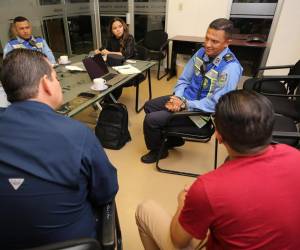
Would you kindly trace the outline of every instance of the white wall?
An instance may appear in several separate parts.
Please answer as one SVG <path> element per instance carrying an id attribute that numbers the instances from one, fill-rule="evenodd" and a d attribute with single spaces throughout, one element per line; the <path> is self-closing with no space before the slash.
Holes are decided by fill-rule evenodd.
<path id="1" fill-rule="evenodd" d="M 275 31 L 274 38 L 270 51 L 266 65 L 270 66 L 275 65 L 280 65 L 295 64 L 300 58 L 300 0 L 285 0 L 283 4 L 277 27 Z M 286 74 L 287 70 L 280 70 L 272 71 L 273 74 Z"/>
<path id="2" fill-rule="evenodd" d="M 170 38 L 176 35 L 205 36 L 206 31 L 208 26 L 210 22 L 217 18 L 223 17 L 228 18 L 229 16 L 232 0 L 168 0 L 167 5 L 167 15 L 166 30 L 168 33 Z"/>

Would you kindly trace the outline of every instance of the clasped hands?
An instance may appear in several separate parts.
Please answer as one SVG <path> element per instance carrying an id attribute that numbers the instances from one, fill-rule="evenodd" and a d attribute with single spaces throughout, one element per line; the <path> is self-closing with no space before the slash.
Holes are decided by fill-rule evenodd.
<path id="1" fill-rule="evenodd" d="M 173 112 L 177 112 L 183 110 L 185 107 L 185 102 L 181 99 L 179 97 L 172 95 L 174 96 L 171 96 L 169 100 L 165 105 L 165 107 L 168 111 Z"/>
<path id="2" fill-rule="evenodd" d="M 105 55 L 109 54 L 109 51 L 107 49 L 103 49 L 101 50 L 97 49 L 93 52 L 95 52 L 95 54 L 101 54 L 102 56 Z"/>

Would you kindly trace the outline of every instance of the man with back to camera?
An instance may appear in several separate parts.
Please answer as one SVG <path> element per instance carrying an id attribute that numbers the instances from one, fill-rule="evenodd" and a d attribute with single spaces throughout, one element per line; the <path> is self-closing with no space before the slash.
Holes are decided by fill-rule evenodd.
<path id="1" fill-rule="evenodd" d="M 42 52 L 25 49 L 17 49 L 9 53 L 4 60 L 2 72 L 2 83 L 11 105 L 0 113 L 0 202 L 0 233 L 1 249 L 23 249 L 56 242 L 81 238 L 92 237 L 96 238 L 97 224 L 93 210 L 113 200 L 118 190 L 118 185 L 116 169 L 112 166 L 99 142 L 91 130 L 79 122 L 54 112 L 62 103 L 62 90 L 56 74 L 49 61 Z"/>
<path id="2" fill-rule="evenodd" d="M 53 54 L 46 41 L 41 37 L 34 37 L 32 34 L 32 26 L 28 19 L 24 17 L 20 16 L 14 18 L 13 23 L 13 27 L 12 27 L 16 36 L 16 37 L 12 39 L 6 44 L 4 48 L 3 53 L 4 59 L 6 55 L 6 54 L 13 50 L 13 49 L 24 48 L 32 50 L 37 50 L 45 54 L 50 62 L 52 63 L 50 64 L 56 64 L 55 58 Z"/>
<path id="3" fill-rule="evenodd" d="M 232 22 L 223 18 L 219 18 L 210 23 L 205 38 L 204 47 L 197 51 L 187 64 L 174 89 L 174 94 L 166 96 L 159 97 L 146 102 L 144 109 L 146 114 L 144 121 L 144 136 L 146 145 L 149 152 L 140 158 L 143 163 L 152 163 L 156 162 L 162 141 L 162 130 L 171 114 L 183 110 L 191 111 L 200 110 L 208 112 L 214 112 L 217 101 L 224 94 L 236 88 L 242 72 L 242 68 L 235 56 L 228 47 L 233 27 Z M 203 131 L 207 131 L 211 123 L 199 118 L 202 122 L 196 121 L 194 122 L 187 117 L 183 118 L 181 117 L 173 121 L 172 126 L 179 126 L 192 127 L 196 126 L 201 127 Z M 168 149 L 183 145 L 184 141 L 179 137 L 170 137 L 167 142 L 167 146 L 160 158 L 166 158 L 168 154 Z"/>
<path id="4" fill-rule="evenodd" d="M 207 250 L 228 249 L 285 249 L 289 250 L 300 249 L 299 229 L 300 213 L 300 170 L 299 166 L 300 158 L 300 151 L 284 144 L 270 145 L 274 121 L 274 112 L 271 102 L 265 97 L 254 92 L 248 92 L 244 90 L 236 90 L 221 97 L 216 107 L 215 123 L 218 142 L 224 144 L 229 155 L 229 160 L 224 163 L 217 169 L 201 176 L 190 186 L 178 194 L 178 208 L 172 219 L 162 208 L 153 201 L 147 201 L 139 205 L 136 214 L 136 219 L 143 245 L 146 250 L 162 249 L 166 250 L 179 249 L 198 249 L 199 241 L 203 241 L 208 234 Z"/>

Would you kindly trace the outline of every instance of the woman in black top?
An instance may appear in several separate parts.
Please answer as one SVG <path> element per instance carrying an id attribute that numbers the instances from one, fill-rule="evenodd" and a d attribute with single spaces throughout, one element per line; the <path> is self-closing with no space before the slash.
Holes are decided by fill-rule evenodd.
<path id="1" fill-rule="evenodd" d="M 121 55 L 125 57 L 125 59 L 128 59 L 134 56 L 134 40 L 133 36 L 129 33 L 128 27 L 124 21 L 120 18 L 115 17 L 110 23 L 109 30 L 111 35 L 110 39 L 107 41 L 107 45 L 106 48 L 101 48 L 103 49 L 96 50 L 96 53 L 101 53 L 102 55 L 115 54 Z"/>
<path id="2" fill-rule="evenodd" d="M 116 54 L 122 56 L 126 59 L 132 58 L 135 54 L 134 43 L 134 38 L 129 32 L 127 24 L 120 18 L 116 17 L 111 20 L 109 27 L 110 35 L 111 35 L 107 42 L 107 46 L 105 48 L 103 47 L 95 51 L 96 55 L 97 54 L 101 53 L 102 56 L 106 56 L 109 54 Z M 129 83 L 112 91 L 113 96 L 117 100 L 121 96 L 123 87 L 133 86 L 132 85 L 135 81 L 133 83 Z M 105 98 L 104 101 L 109 102 L 111 101 L 110 98 Z"/>

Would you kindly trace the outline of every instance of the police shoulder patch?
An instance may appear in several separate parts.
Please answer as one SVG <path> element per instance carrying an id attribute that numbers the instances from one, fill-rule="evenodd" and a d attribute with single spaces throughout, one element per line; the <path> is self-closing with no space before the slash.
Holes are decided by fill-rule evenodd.
<path id="1" fill-rule="evenodd" d="M 232 54 L 231 53 L 227 53 L 224 57 L 224 59 L 226 62 L 230 62 L 231 61 L 234 59 Z"/>
<path id="2" fill-rule="evenodd" d="M 223 73 L 219 76 L 218 81 L 220 86 L 221 86 L 226 82 L 227 78 L 227 73 Z"/>

